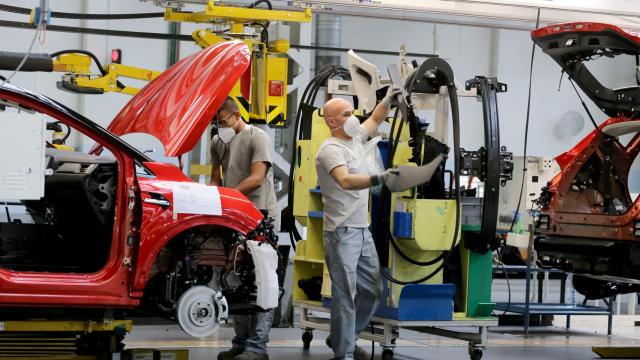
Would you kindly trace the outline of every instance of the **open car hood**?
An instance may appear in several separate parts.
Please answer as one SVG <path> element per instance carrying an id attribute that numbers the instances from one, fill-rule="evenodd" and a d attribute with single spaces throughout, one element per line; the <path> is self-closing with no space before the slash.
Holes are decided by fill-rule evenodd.
<path id="1" fill-rule="evenodd" d="M 146 133 L 154 136 L 161 141 L 165 149 L 165 156 L 170 157 L 179 156 L 193 149 L 224 100 L 250 64 L 250 51 L 242 41 L 229 41 L 212 46 L 181 60 L 161 74 L 158 78 L 148 84 L 126 104 L 109 125 L 108 130 L 119 136 L 131 133 Z"/>
<path id="2" fill-rule="evenodd" d="M 614 57 L 623 54 L 635 56 L 640 53 L 640 35 L 623 30 L 616 26 L 608 24 L 587 22 L 577 22 L 552 25 L 534 30 L 531 35 L 533 40 L 543 51 L 554 59 L 570 77 L 591 99 L 604 112 L 611 117 L 622 115 L 627 117 L 640 109 L 640 85 L 616 89 L 607 88 L 600 83 L 585 65 L 585 62 L 600 56 Z"/>

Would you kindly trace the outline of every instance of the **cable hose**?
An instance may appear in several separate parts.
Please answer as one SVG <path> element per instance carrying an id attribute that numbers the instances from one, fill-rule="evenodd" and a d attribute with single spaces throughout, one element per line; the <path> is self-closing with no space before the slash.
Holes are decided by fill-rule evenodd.
<path id="1" fill-rule="evenodd" d="M 271 10 L 273 9 L 271 2 L 268 0 L 257 0 L 248 6 L 248 8 L 253 8 L 260 4 L 261 3 L 266 3 L 270 11 Z"/>
<path id="2" fill-rule="evenodd" d="M 62 12 L 57 12 L 51 11 L 51 18 L 71 19 L 92 20 L 120 20 L 133 19 L 156 18 L 164 18 L 165 12 L 141 13 L 113 14 L 86 14 Z M 0 11 L 8 12 L 26 15 L 30 15 L 32 10 L 33 9 L 2 4 L 0 4 Z"/>
<path id="3" fill-rule="evenodd" d="M 519 215 L 522 198 L 524 191 L 524 186 L 526 178 L 527 165 L 526 163 L 528 139 L 528 135 L 531 103 L 532 80 L 533 69 L 536 43 L 532 44 L 530 64 L 529 82 L 528 89 L 528 93 L 526 115 L 524 139 L 523 152 L 523 164 L 522 175 L 523 173 L 517 206 L 512 220 L 510 225 L 509 232 L 512 232 Z M 537 8 L 536 29 L 538 29 L 540 22 L 540 8 Z"/>
<path id="4" fill-rule="evenodd" d="M 417 266 L 429 266 L 434 264 L 443 259 L 447 252 L 442 253 L 434 259 L 427 261 L 419 261 L 412 258 L 404 253 L 393 237 L 390 231 L 388 237 L 396 253 L 406 261 Z M 389 151 L 387 158 L 388 163 L 390 168 L 393 167 L 393 159 L 399 140 L 399 138 L 404 121 L 401 118 L 401 122 L 398 128 L 398 132 L 396 135 L 396 139 L 393 141 L 394 149 Z M 391 126 L 389 138 L 392 139 L 394 135 L 399 112 L 399 107 L 396 108 Z M 383 193 L 381 194 L 381 198 L 385 198 L 390 192 L 385 188 Z M 389 215 L 390 210 L 385 207 L 381 211 L 381 213 Z M 385 204 L 390 205 L 390 201 Z"/>
<path id="5" fill-rule="evenodd" d="M 437 268 L 427 275 L 421 278 L 410 281 L 399 280 L 388 274 L 382 268 L 380 271 L 385 278 L 393 283 L 401 285 L 418 284 L 429 280 L 443 269 L 448 258 L 455 248 L 459 234 L 460 220 L 461 211 L 460 206 L 460 191 L 459 186 L 460 164 L 460 137 L 459 114 L 458 100 L 452 70 L 448 63 L 443 60 L 438 58 L 426 60 L 420 67 L 416 73 L 417 75 L 421 76 L 429 70 L 437 69 L 436 75 L 442 76 L 444 81 L 447 85 L 452 115 L 454 146 L 454 175 L 455 189 L 456 211 L 456 222 L 452 242 L 449 251 L 442 252 L 442 262 Z M 409 97 L 418 76 L 414 75 L 409 92 Z M 396 241 L 392 235 L 389 240 L 393 243 Z M 392 160 L 388 166 L 393 165 Z M 400 135 L 395 135 L 398 140 Z M 393 244 L 396 249 L 397 244 Z M 402 124 L 399 127 L 401 130 Z M 397 144 L 392 145 L 397 147 Z"/>

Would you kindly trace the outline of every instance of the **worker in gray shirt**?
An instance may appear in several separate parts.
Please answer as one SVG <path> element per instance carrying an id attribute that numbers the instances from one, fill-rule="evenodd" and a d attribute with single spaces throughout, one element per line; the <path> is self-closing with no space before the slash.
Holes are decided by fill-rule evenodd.
<path id="1" fill-rule="evenodd" d="M 280 216 L 277 210 L 277 200 L 274 188 L 271 151 L 272 147 L 269 137 L 263 130 L 247 124 L 241 118 L 237 104 L 231 98 L 227 98 L 216 114 L 216 120 L 218 128 L 218 134 L 213 137 L 211 144 L 211 156 L 212 166 L 211 181 L 212 185 L 234 188 L 247 196 L 258 209 L 268 212 L 268 216 L 274 218 L 274 233 L 278 233 L 280 229 Z M 273 321 L 274 309 L 264 312 L 260 312 L 253 315 L 237 315 L 233 317 L 235 333 L 232 349 L 219 353 L 218 360 L 268 360 L 267 348 L 268 336 Z"/>
<path id="2" fill-rule="evenodd" d="M 390 86 L 382 102 L 377 105 L 368 119 L 361 124 L 354 114 L 353 106 L 349 101 L 339 98 L 328 100 L 323 107 L 323 114 L 325 121 L 331 132 L 331 136 L 322 143 L 316 157 L 316 169 L 324 206 L 323 225 L 325 258 L 331 279 L 331 332 L 326 344 L 334 350 L 334 359 L 366 359 L 366 352 L 354 344 L 360 332 L 366 328 L 376 310 L 382 291 L 379 262 L 372 236 L 369 230 L 368 212 L 369 188 L 392 180 L 397 174 L 397 170 L 389 169 L 384 173 L 372 176 L 368 174 L 363 146 L 387 116 L 389 109 L 401 91 L 398 86 Z"/>

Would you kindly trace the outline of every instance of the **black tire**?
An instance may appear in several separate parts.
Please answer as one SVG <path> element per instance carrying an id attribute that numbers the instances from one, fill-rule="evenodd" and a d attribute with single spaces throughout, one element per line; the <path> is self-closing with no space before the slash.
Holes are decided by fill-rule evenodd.
<path id="1" fill-rule="evenodd" d="M 469 355 L 471 360 L 479 360 L 481 359 L 483 355 L 483 351 L 480 349 L 470 349 L 469 351 Z"/>
<path id="2" fill-rule="evenodd" d="M 310 348 L 311 341 L 313 340 L 313 335 L 312 331 L 308 331 L 308 330 L 302 334 L 303 348 L 305 350 L 309 350 Z"/>
<path id="3" fill-rule="evenodd" d="M 382 360 L 392 360 L 394 357 L 394 353 L 392 349 L 384 349 L 381 356 Z"/>

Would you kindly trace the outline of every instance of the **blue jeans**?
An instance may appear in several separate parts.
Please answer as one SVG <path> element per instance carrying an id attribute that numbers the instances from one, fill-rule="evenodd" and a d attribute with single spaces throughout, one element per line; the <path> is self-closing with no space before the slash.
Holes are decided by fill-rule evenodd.
<path id="1" fill-rule="evenodd" d="M 258 353 L 267 353 L 267 344 L 269 340 L 269 333 L 273 320 L 275 308 L 270 310 L 250 315 L 237 315 L 233 316 L 234 328 L 236 335 L 232 341 L 234 348 L 238 348 Z"/>
<path id="2" fill-rule="evenodd" d="M 361 331 L 368 326 L 376 310 L 382 294 L 382 286 L 379 261 L 371 233 L 368 228 L 338 227 L 334 232 L 324 231 L 324 241 L 325 257 L 332 283 L 331 314 L 331 340 L 334 353 L 334 360 L 352 359 L 356 341 Z"/>

